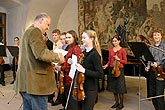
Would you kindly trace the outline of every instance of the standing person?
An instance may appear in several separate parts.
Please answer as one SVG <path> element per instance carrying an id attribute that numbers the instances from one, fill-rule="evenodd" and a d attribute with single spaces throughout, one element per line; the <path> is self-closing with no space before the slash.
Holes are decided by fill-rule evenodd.
<path id="1" fill-rule="evenodd" d="M 58 49 L 62 49 L 62 44 L 60 40 L 60 33 L 61 33 L 59 29 L 56 29 L 52 31 L 53 39 L 54 43 L 53 41 L 53 50 Z"/>
<path id="2" fill-rule="evenodd" d="M 62 49 L 62 44 L 60 40 L 60 35 L 61 33 L 59 29 L 55 29 L 52 31 L 53 41 L 53 51 L 55 51 L 57 49 Z M 50 95 L 49 98 L 51 101 L 52 99 L 51 104 L 53 106 L 54 106 L 58 105 L 62 103 L 60 95 L 60 93 L 58 93 L 57 98 L 54 102 L 53 97 L 56 95 L 54 93 Z M 58 80 L 59 80 L 57 71 L 55 71 L 55 76 L 57 83 L 56 81 L 57 85 L 58 87 Z"/>
<path id="3" fill-rule="evenodd" d="M 127 92 L 126 87 L 124 73 L 124 64 L 128 63 L 127 62 L 126 52 L 125 49 L 120 46 L 120 41 L 121 43 L 120 37 L 116 35 L 117 36 L 114 36 L 111 40 L 111 41 L 113 45 L 113 47 L 109 49 L 109 60 L 106 65 L 103 66 L 103 70 L 104 69 L 108 67 L 110 67 L 110 73 L 108 75 L 108 79 L 110 80 L 106 82 L 109 83 L 108 91 L 109 91 L 113 92 L 115 100 L 115 104 L 112 106 L 110 107 L 112 108 L 116 108 L 116 110 L 122 110 L 120 109 L 124 108 L 123 101 L 124 97 L 124 93 L 126 93 Z M 116 70 L 118 69 L 120 73 L 120 75 L 118 77 L 112 74 L 113 72 L 111 71 L 114 71 L 114 67 L 116 68 L 115 72 L 117 72 Z"/>
<path id="4" fill-rule="evenodd" d="M 49 50 L 53 50 L 53 42 L 50 40 L 49 39 L 46 32 L 43 34 L 43 40 L 45 41 L 46 45 Z M 50 95 L 48 95 L 48 102 L 52 104 L 54 103 L 53 98 L 55 93 L 54 93 Z"/>
<path id="5" fill-rule="evenodd" d="M 14 84 L 16 77 L 16 73 L 18 66 L 18 56 L 16 57 L 14 56 L 12 61 L 12 65 L 13 77 L 13 81 L 9 84 Z M 20 40 L 19 42 L 19 37 L 14 37 L 14 42 L 15 46 L 19 48 L 19 46 Z"/>
<path id="6" fill-rule="evenodd" d="M 69 93 L 70 88 L 72 80 L 73 80 L 69 75 L 70 70 L 71 66 L 72 65 L 68 63 L 68 59 L 72 58 L 72 54 L 76 55 L 78 59 L 81 53 L 82 53 L 81 49 L 78 45 L 78 40 L 77 33 L 73 30 L 69 30 L 71 31 L 68 31 L 66 35 L 66 39 L 67 43 L 69 46 L 68 52 L 65 57 L 65 61 L 63 66 L 56 66 L 55 68 L 59 71 L 63 71 L 64 75 L 64 81 L 63 79 L 64 83 L 63 81 L 64 85 L 64 94 L 65 94 L 63 98 L 62 99 L 63 101 L 62 102 L 64 103 L 62 104 L 65 108 L 67 100 Z M 77 101 L 73 99 L 72 94 L 72 92 L 69 98 L 69 101 L 67 106 L 67 110 L 78 110 L 78 103 Z"/>
<path id="7" fill-rule="evenodd" d="M 101 51 L 97 36 L 96 32 L 92 30 L 87 30 L 83 32 L 82 37 L 82 42 L 85 48 L 84 52 L 84 60 L 82 61 L 82 65 L 78 64 L 76 66 L 78 71 L 84 74 L 85 75 L 85 79 L 83 87 L 84 87 L 85 97 L 85 98 L 82 102 L 82 109 L 85 110 L 93 110 L 98 93 L 98 85 L 97 83 L 99 78 L 102 78 L 104 74 L 102 68 L 102 63 L 101 65 L 102 57 Z"/>
<path id="8" fill-rule="evenodd" d="M 164 72 L 165 70 L 165 54 L 161 51 L 159 49 L 165 50 L 165 44 L 162 40 L 163 34 L 162 30 L 159 28 L 154 28 L 152 34 L 153 38 L 155 43 L 154 43 L 151 48 L 150 46 L 150 51 L 153 56 L 155 60 L 155 62 L 150 62 L 149 60 L 148 65 L 145 69 L 145 70 L 150 73 L 149 74 L 147 80 L 147 97 L 156 97 L 154 96 L 164 95 L 165 83 L 165 79 L 164 79 L 160 77 L 156 76 L 156 74 L 163 74 L 156 71 L 158 68 L 159 67 L 163 69 Z M 152 101 L 152 102 L 154 106 L 155 110 L 165 110 L 165 104 L 164 97 L 160 97 L 158 98 L 153 98 Z"/>
<path id="9" fill-rule="evenodd" d="M 5 78 L 4 69 L 4 65 L 5 61 L 4 61 L 3 57 L 0 56 L 0 84 L 3 86 L 5 86 Z"/>
<path id="10" fill-rule="evenodd" d="M 60 38 L 62 45 L 62 49 L 67 51 L 69 48 L 69 47 L 66 41 L 66 32 L 62 32 L 64 33 L 61 33 Z"/>
<path id="11" fill-rule="evenodd" d="M 3 56 L 0 56 L 0 84 L 3 86 L 5 86 L 5 80 L 4 67 L 5 62 Z M 1 42 L 3 41 L 0 41 L 0 45 L 5 45 Z"/>
<path id="12" fill-rule="evenodd" d="M 60 92 L 60 89 L 63 88 L 60 84 L 64 85 L 63 84 L 63 78 L 59 78 L 62 77 L 64 77 L 64 75 L 62 71 L 58 71 L 58 84 L 59 92 L 57 98 L 57 99 L 53 104 L 52 102 L 52 106 L 59 105 L 57 104 L 62 104 L 63 108 L 65 107 L 66 99 L 65 101 L 66 97 L 65 99 L 65 92 L 64 94 L 61 90 Z M 68 51 L 69 47 L 69 46 L 66 41 L 66 32 L 64 32 L 60 34 L 60 40 L 62 44 L 62 49 L 66 51 Z M 62 66 L 65 64 L 63 63 L 61 64 L 57 64 Z M 63 110 L 63 109 L 59 109 L 62 110 Z"/>
<path id="13" fill-rule="evenodd" d="M 21 94 L 23 101 L 23 110 L 48 110 L 48 95 L 53 93 L 55 91 L 57 92 L 56 82 L 54 77 L 54 70 L 52 64 L 52 62 L 56 62 L 60 60 L 61 62 L 61 57 L 63 60 L 62 54 L 57 54 L 52 51 L 48 50 L 44 41 L 43 40 L 43 34 L 47 29 L 48 31 L 51 20 L 50 16 L 49 16 L 45 13 L 40 13 L 40 14 L 36 16 L 33 25 L 28 28 L 25 32 L 22 38 L 20 43 L 19 56 L 19 62 L 16 79 L 15 86 L 15 90 Z"/>
<path id="14" fill-rule="evenodd" d="M 53 50 L 53 42 L 50 40 L 49 39 L 47 34 L 46 31 L 43 35 L 43 39 L 46 43 L 47 47 L 49 50 Z"/>

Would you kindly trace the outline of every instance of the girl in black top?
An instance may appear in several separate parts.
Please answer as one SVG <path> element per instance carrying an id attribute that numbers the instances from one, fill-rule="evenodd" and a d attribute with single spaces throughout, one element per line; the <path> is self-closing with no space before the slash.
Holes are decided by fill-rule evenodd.
<path id="1" fill-rule="evenodd" d="M 103 73 L 101 61 L 102 61 L 102 58 L 101 51 L 97 36 L 96 32 L 92 30 L 86 30 L 82 35 L 82 42 L 85 48 L 84 52 L 84 59 L 82 63 L 82 65 L 78 64 L 76 64 L 77 69 L 79 72 L 84 73 L 85 77 L 84 86 L 85 96 L 86 96 L 84 100 L 82 102 L 82 109 L 87 110 L 93 110 L 96 98 L 97 98 L 98 91 L 97 88 L 97 81 L 98 79 L 103 77 Z"/>

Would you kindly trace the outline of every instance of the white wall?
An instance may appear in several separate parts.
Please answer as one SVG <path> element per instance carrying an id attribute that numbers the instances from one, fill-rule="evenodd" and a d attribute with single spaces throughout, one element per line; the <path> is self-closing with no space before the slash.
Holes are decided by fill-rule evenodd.
<path id="1" fill-rule="evenodd" d="M 8 29 L 7 44 L 8 45 L 14 45 L 14 40 L 12 39 L 16 36 L 18 36 L 20 39 L 25 30 L 25 27 L 27 15 L 28 4 L 26 5 L 21 5 L 21 6 L 10 9 L 8 9 L 7 16 L 8 26 L 7 24 Z"/>
<path id="2" fill-rule="evenodd" d="M 29 7 L 30 5 L 28 12 L 26 26 L 27 28 L 33 21 L 35 16 L 39 13 L 44 12 L 48 13 L 48 15 L 50 15 L 52 19 L 51 22 L 50 28 L 47 32 L 49 37 L 50 36 L 51 39 L 53 37 L 51 37 L 52 35 L 51 34 L 54 29 L 57 28 L 57 25 L 60 18 L 61 13 L 62 13 L 64 8 L 69 0 L 45 0 L 47 1 L 43 0 L 42 1 L 40 0 L 31 0 L 30 4 Z"/>
<path id="3" fill-rule="evenodd" d="M 58 28 L 62 30 L 60 31 L 66 31 L 64 32 L 71 30 L 71 29 L 76 31 L 77 33 L 78 31 L 78 5 L 77 1 L 71 0 L 69 0 L 69 1 L 66 5 L 63 11 L 60 16 L 60 18 L 57 25 Z"/>
<path id="4" fill-rule="evenodd" d="M 25 4 L 20 4 L 20 6 L 9 9 L 3 9 L 7 14 L 7 45 L 12 45 L 14 44 L 13 37 L 16 36 L 20 37 L 21 38 L 25 30 L 25 29 L 29 27 L 33 21 L 36 15 L 42 12 L 45 12 L 49 14 L 47 15 L 50 15 L 52 19 L 52 22 L 48 31 L 48 35 L 52 37 L 51 33 L 55 28 L 59 28 L 62 31 L 67 31 L 71 29 L 76 30 L 74 31 L 78 32 L 78 9 L 77 0 L 36 0 L 31 0 L 28 2 L 23 3 Z M 1 7 L 0 10 L 2 10 Z"/>
<path id="5" fill-rule="evenodd" d="M 7 11 L 5 8 L 1 7 L 0 8 L 0 12 L 2 12 L 6 13 Z"/>

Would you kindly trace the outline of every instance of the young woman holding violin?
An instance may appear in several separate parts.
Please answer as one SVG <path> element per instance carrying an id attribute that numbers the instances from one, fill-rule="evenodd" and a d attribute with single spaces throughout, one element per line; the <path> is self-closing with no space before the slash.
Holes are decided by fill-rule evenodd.
<path id="1" fill-rule="evenodd" d="M 117 36 L 114 36 L 111 40 L 111 41 L 113 45 L 113 47 L 109 49 L 109 60 L 106 65 L 103 66 L 103 70 L 104 69 L 108 67 L 110 67 L 110 73 L 106 76 L 108 77 L 107 79 L 107 83 L 108 85 L 107 90 L 113 92 L 115 100 L 115 104 L 112 106 L 110 107 L 112 108 L 116 108 L 116 110 L 122 110 L 120 109 L 124 108 L 123 102 L 124 94 L 125 93 L 127 92 L 126 87 L 124 75 L 124 64 L 128 63 L 127 62 L 126 52 L 125 49 L 120 46 L 120 41 L 121 41 L 119 37 L 119 36 L 115 35 Z"/>
<path id="2" fill-rule="evenodd" d="M 70 87 L 73 80 L 69 75 L 70 67 L 71 69 L 71 64 L 68 63 L 68 59 L 72 58 L 72 54 L 76 55 L 78 59 L 79 57 L 82 52 L 81 48 L 78 45 L 78 38 L 76 32 L 73 30 L 71 30 L 67 32 L 66 35 L 66 41 L 69 46 L 68 52 L 65 57 L 65 61 L 63 66 L 55 66 L 55 69 L 59 71 L 63 71 L 64 75 L 63 81 L 64 87 L 64 97 L 62 99 L 63 106 L 66 107 L 66 104 L 68 96 L 69 96 L 69 97 L 69 101 L 67 105 L 67 109 L 65 110 L 78 110 L 78 101 L 76 100 L 74 100 L 73 96 L 72 98 L 72 93 L 70 93 L 70 96 L 69 93 Z"/>
<path id="3" fill-rule="evenodd" d="M 77 70 L 82 73 L 84 74 L 85 78 L 84 84 L 83 85 L 85 94 L 85 98 L 82 102 L 82 110 L 93 110 L 98 93 L 97 81 L 98 79 L 103 77 L 104 73 L 103 72 L 101 61 L 102 61 L 102 56 L 100 47 L 97 36 L 96 32 L 92 30 L 87 30 L 83 32 L 82 37 L 82 42 L 85 49 L 83 52 L 84 56 L 84 58 L 81 64 L 76 64 Z"/>

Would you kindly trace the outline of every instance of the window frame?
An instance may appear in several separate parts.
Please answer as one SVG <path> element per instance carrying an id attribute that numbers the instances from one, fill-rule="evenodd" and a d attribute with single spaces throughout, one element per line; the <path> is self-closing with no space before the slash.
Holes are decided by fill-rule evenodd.
<path id="1" fill-rule="evenodd" d="M 0 21 L 0 28 L 2 28 L 2 32 L 3 42 L 6 47 L 6 13 L 0 12 L 0 16 L 3 18 L 1 20 L 3 21 Z"/>

